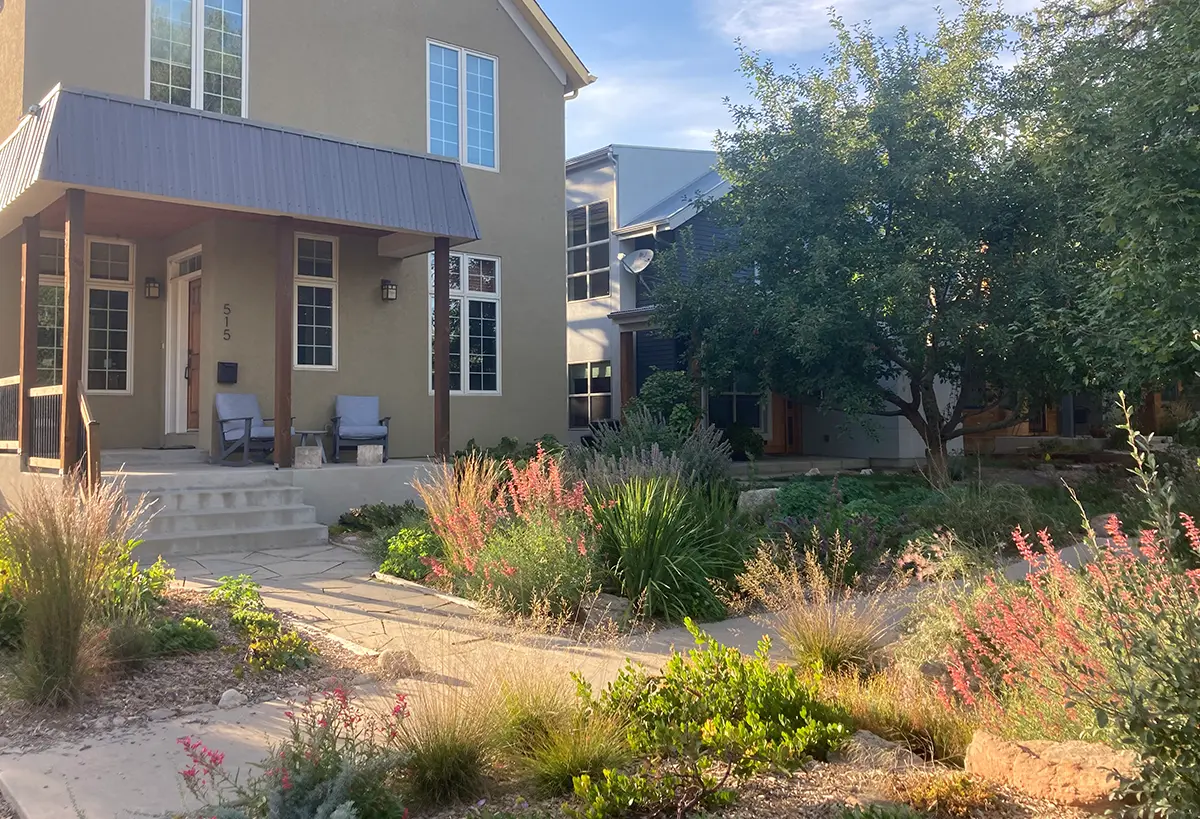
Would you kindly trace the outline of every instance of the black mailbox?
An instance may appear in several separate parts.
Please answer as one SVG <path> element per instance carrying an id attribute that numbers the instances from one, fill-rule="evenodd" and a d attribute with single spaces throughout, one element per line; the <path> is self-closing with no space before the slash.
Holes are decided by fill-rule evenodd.
<path id="1" fill-rule="evenodd" d="M 223 385 L 233 385 L 237 383 L 238 379 L 238 364 L 235 362 L 218 362 L 217 367 L 217 383 Z"/>

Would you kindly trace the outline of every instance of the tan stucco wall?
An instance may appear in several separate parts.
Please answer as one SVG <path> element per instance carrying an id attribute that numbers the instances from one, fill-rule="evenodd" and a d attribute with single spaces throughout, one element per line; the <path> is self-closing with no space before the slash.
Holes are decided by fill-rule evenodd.
<path id="1" fill-rule="evenodd" d="M 403 4 L 388 0 L 323 3 L 312 0 L 248 0 L 249 110 L 251 118 L 422 152 L 426 149 L 426 37 L 498 56 L 499 173 L 468 168 L 464 172 L 484 238 L 465 249 L 500 257 L 502 265 L 502 396 L 452 398 L 453 442 L 458 447 L 471 438 L 491 443 L 506 435 L 529 439 L 547 433 L 566 435 L 566 338 L 563 209 L 564 106 L 562 84 L 496 0 L 426 0 Z M 298 372 L 295 383 L 297 425 L 324 425 L 336 392 L 380 393 L 395 420 L 394 454 L 426 454 L 432 449 L 432 401 L 428 394 L 425 259 L 406 260 L 398 276 L 393 262 L 375 257 L 374 239 L 343 239 L 344 273 L 339 311 L 342 366 L 338 374 Z M 268 415 L 273 389 L 272 355 L 274 243 L 269 224 L 220 221 L 205 246 L 202 446 L 207 446 L 217 359 L 241 364 L 239 391 L 256 391 Z M 145 81 L 145 0 L 42 0 L 29 12 L 25 102 L 37 101 L 57 82 L 141 98 Z M 150 304 L 139 298 L 137 320 L 137 413 L 112 418 L 121 445 L 158 445 L 163 433 L 162 347 L 166 299 Z M 147 275 L 165 276 L 165 257 L 179 249 L 167 241 L 150 252 L 139 250 L 139 281 Z M 379 279 L 387 275 L 401 283 L 401 302 L 385 306 L 379 300 Z M 231 304 L 234 342 L 220 341 L 221 306 Z M 123 398 L 100 401 L 98 413 L 120 413 Z M 153 359 L 158 377 L 142 371 Z M 141 270 L 152 257 L 157 270 Z"/>
<path id="2" fill-rule="evenodd" d="M 25 0 L 9 0 L 0 12 L 0 133 L 7 134 L 15 128 L 24 110 L 23 99 L 24 63 L 26 53 L 25 42 Z"/>

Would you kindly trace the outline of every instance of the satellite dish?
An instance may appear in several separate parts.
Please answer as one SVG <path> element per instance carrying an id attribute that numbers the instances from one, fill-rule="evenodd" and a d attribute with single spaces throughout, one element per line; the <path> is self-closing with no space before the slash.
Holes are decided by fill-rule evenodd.
<path id="1" fill-rule="evenodd" d="M 646 270 L 655 258 L 655 254 L 653 250 L 646 249 L 636 251 L 631 254 L 621 254 L 619 258 L 627 270 L 633 274 L 636 275 Z"/>

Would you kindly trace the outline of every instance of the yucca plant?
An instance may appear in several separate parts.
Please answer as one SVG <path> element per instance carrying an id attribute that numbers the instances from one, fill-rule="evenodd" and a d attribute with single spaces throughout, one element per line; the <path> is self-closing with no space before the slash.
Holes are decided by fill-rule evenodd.
<path id="1" fill-rule="evenodd" d="M 656 478 L 633 478 L 593 503 L 599 530 L 600 554 L 619 583 L 621 595 L 639 602 L 646 614 L 677 621 L 689 616 L 708 618 L 721 616 L 724 611 L 709 578 L 727 578 L 738 569 L 738 556 L 731 544 L 730 524 L 711 511 L 704 496 L 689 491 L 673 478 Z"/>

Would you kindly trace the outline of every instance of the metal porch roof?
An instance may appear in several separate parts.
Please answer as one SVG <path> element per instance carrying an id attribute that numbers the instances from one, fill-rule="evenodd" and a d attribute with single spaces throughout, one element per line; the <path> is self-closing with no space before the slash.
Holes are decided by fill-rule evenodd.
<path id="1" fill-rule="evenodd" d="M 362 226 L 386 231 L 450 237 L 456 245 L 481 238 L 460 165 L 451 160 L 343 140 L 254 121 L 119 96 L 58 87 L 24 117 L 16 131 L 0 146 L 0 211 L 10 206 L 24 193 L 42 182 L 248 211 Z"/>

